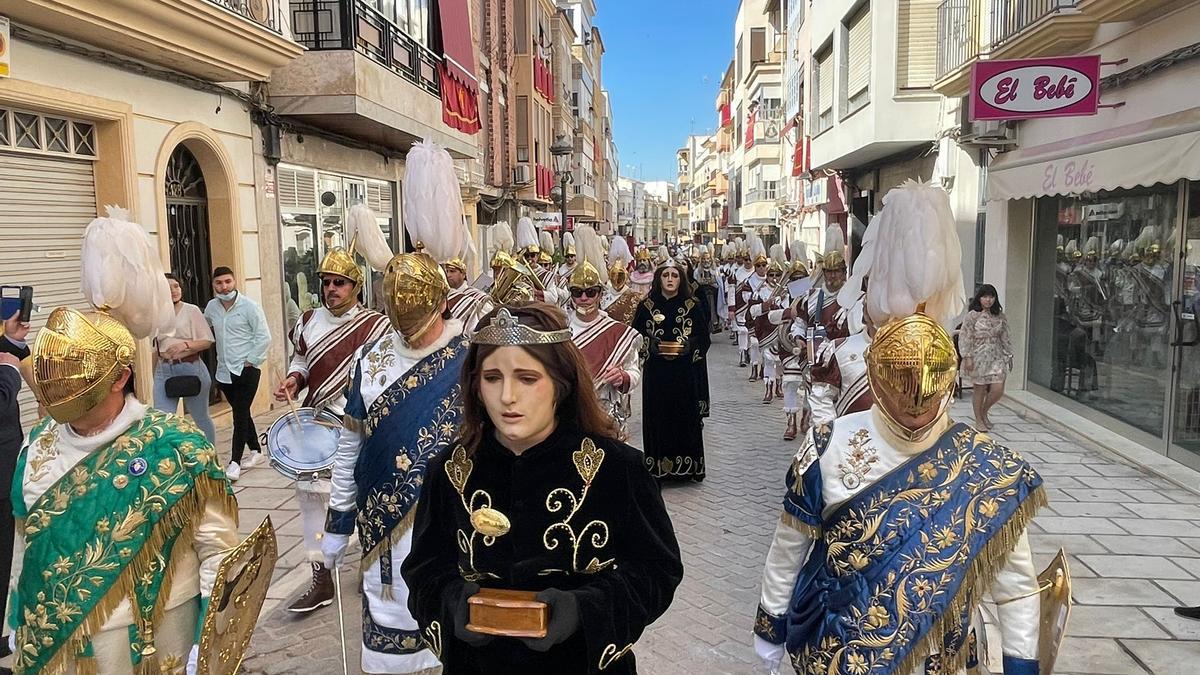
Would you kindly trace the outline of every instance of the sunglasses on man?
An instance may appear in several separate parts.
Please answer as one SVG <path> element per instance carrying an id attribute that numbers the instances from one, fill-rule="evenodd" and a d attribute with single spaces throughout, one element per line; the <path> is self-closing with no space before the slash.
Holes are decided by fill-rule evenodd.
<path id="1" fill-rule="evenodd" d="M 579 298 L 585 296 L 589 298 L 596 298 L 600 293 L 600 288 L 598 287 L 586 288 L 588 289 L 578 288 L 569 288 L 572 298 Z"/>
<path id="2" fill-rule="evenodd" d="M 350 284 L 350 280 L 340 277 L 327 277 L 321 279 L 322 287 L 327 287 L 332 286 L 340 288 Z"/>

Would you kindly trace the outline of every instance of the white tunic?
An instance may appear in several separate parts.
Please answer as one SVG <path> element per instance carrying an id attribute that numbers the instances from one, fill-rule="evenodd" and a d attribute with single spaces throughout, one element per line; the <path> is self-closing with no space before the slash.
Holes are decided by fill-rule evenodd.
<path id="1" fill-rule="evenodd" d="M 926 449 L 953 424 L 948 415 L 943 416 L 923 441 L 909 442 L 891 431 L 876 407 L 871 410 L 842 417 L 837 422 L 826 451 L 819 459 L 822 479 L 821 487 L 824 503 L 823 518 L 828 517 L 842 505 Z M 1036 659 L 1038 655 L 1040 612 L 1037 577 L 1027 533 L 1023 532 L 996 577 L 989 593 L 998 603 L 998 617 L 1004 654 L 1023 659 Z M 765 565 L 760 603 L 763 610 L 775 616 L 786 614 L 797 576 L 814 542 L 810 535 L 781 521 L 777 526 Z M 816 460 L 815 445 L 811 429 L 797 455 L 800 462 L 799 472 Z M 764 655 L 780 648 L 755 635 L 757 653 Z M 867 442 L 849 443 L 852 436 L 865 433 Z M 864 464 L 861 456 L 863 447 L 871 454 L 872 462 Z M 921 663 L 912 671 L 913 675 L 924 674 L 925 664 Z M 975 626 L 983 644 L 982 626 Z"/>
<path id="2" fill-rule="evenodd" d="M 364 405 L 369 410 L 375 400 L 422 359 L 449 344 L 451 340 L 463 333 L 464 327 L 460 320 L 446 320 L 442 334 L 433 343 L 419 350 L 408 348 L 400 334 L 392 329 L 366 351 L 361 347 L 356 353 L 355 364 L 362 369 L 360 389 Z M 411 510 L 408 517 L 395 527 L 407 529 L 391 547 L 393 577 L 390 588 L 386 593 L 381 580 L 380 563 L 376 559 L 363 571 L 363 589 L 374 623 L 405 631 L 417 631 L 419 626 L 407 607 L 409 591 L 399 573 L 400 567 L 412 546 Z M 365 436 L 359 431 L 348 428 L 342 431 L 332 473 L 330 508 L 342 512 L 356 510 L 358 489 L 354 477 L 354 470 Z M 386 654 L 370 650 L 364 645 L 361 659 L 362 671 L 369 673 L 415 673 L 439 665 L 436 656 L 428 649 L 405 655 Z"/>
<path id="3" fill-rule="evenodd" d="M 603 401 L 616 401 L 624 394 L 630 393 L 639 385 L 642 373 L 638 348 L 633 348 L 628 350 L 624 358 L 619 365 L 629 378 L 629 385 L 623 393 L 611 384 L 603 383 L 596 384 L 596 390 L 599 398 Z M 599 321 L 607 323 L 616 323 L 602 311 L 598 311 L 591 321 L 585 322 L 577 312 L 571 311 L 569 315 L 572 338 L 577 339 L 581 333 Z M 602 373 L 596 373 L 597 380 Z"/>

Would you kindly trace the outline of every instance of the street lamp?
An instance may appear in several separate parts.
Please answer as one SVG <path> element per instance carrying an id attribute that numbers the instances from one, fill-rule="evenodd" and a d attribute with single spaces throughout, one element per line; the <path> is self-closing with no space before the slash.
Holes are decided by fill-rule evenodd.
<path id="1" fill-rule="evenodd" d="M 567 188 L 572 179 L 570 169 L 570 158 L 574 150 L 573 144 L 569 142 L 565 135 L 559 135 L 550 148 L 553 158 L 560 185 L 561 224 L 562 232 L 566 232 L 567 224 L 567 205 L 568 201 Z"/>

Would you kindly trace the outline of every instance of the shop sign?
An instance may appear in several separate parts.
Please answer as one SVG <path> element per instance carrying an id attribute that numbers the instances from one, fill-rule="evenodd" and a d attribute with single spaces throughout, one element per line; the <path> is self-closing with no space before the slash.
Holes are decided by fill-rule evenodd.
<path id="1" fill-rule="evenodd" d="M 1123 204 L 1119 202 L 1107 203 L 1087 205 L 1083 206 L 1084 221 L 1103 221 L 1120 219 L 1123 215 Z"/>
<path id="2" fill-rule="evenodd" d="M 530 216 L 537 230 L 554 232 L 560 230 L 562 222 L 561 213 L 557 212 L 535 212 Z"/>
<path id="3" fill-rule="evenodd" d="M 1100 88 L 1099 83 L 1100 55 L 1009 60 L 984 60 L 973 63 L 971 77 L 970 120 L 1014 120 L 1034 118 L 1096 115 L 1098 109 Z"/>
<path id="4" fill-rule="evenodd" d="M 5 78 L 10 76 L 10 59 L 11 51 L 10 22 L 7 17 L 0 16 L 0 78 Z"/>

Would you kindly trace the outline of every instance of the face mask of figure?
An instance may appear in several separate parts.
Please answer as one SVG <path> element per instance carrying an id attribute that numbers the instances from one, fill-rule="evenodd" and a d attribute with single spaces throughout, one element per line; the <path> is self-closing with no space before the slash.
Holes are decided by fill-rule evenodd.
<path id="1" fill-rule="evenodd" d="M 483 360 L 481 371 L 480 394 L 488 415 L 494 426 L 497 439 L 504 447 L 518 454 L 546 439 L 556 427 L 556 397 L 555 386 L 542 363 L 520 346 L 506 346 L 498 348 Z"/>
<path id="2" fill-rule="evenodd" d="M 668 297 L 673 297 L 679 290 L 681 282 L 681 275 L 679 270 L 675 268 L 666 268 L 661 273 L 661 288 L 664 295 Z"/>

